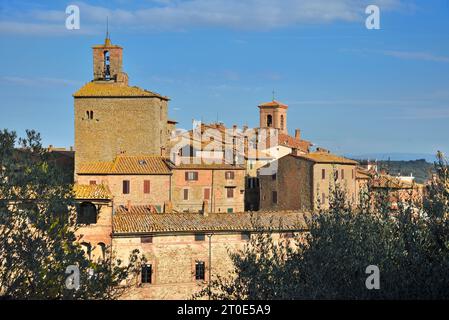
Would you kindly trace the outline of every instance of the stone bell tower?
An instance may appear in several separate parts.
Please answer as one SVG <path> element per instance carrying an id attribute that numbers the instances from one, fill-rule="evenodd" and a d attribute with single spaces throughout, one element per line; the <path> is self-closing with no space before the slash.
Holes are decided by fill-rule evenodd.
<path id="1" fill-rule="evenodd" d="M 144 155 L 164 155 L 168 133 L 167 128 L 168 97 L 134 86 L 128 86 L 128 75 L 122 71 L 122 47 L 111 43 L 108 32 L 103 44 L 93 46 L 93 80 L 87 83 L 73 94 L 74 99 L 75 133 L 75 173 L 83 172 L 83 164 L 113 161 L 117 155 L 124 154 L 131 156 Z"/>
<path id="2" fill-rule="evenodd" d="M 117 45 L 113 45 L 110 40 L 108 32 L 107 33 L 104 44 L 100 45 L 96 45 L 92 47 L 93 51 L 93 71 L 94 75 L 93 80 L 96 81 L 108 81 L 123 82 L 127 85 L 128 79 L 126 74 L 122 70 L 122 63 L 123 51 L 122 47 Z"/>
<path id="3" fill-rule="evenodd" d="M 260 110 L 260 128 L 269 128 L 278 129 L 280 133 L 288 134 L 287 123 L 287 113 L 288 105 L 284 104 L 273 99 L 272 101 L 262 104 L 258 106 Z"/>

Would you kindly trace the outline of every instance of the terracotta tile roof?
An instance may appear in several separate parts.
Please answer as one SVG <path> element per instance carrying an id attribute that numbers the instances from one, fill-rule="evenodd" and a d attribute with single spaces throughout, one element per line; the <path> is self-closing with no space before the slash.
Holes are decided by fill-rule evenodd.
<path id="1" fill-rule="evenodd" d="M 74 193 L 76 199 L 112 199 L 112 195 L 108 187 L 108 186 L 102 184 L 88 185 L 79 184 L 75 184 L 73 188 Z"/>
<path id="2" fill-rule="evenodd" d="M 118 155 L 113 162 L 98 162 L 81 164 L 77 174 L 172 174 L 168 162 L 168 161 L 165 157 L 157 156 L 134 156 Z"/>
<path id="3" fill-rule="evenodd" d="M 259 227 L 266 229 L 282 229 L 283 231 L 290 230 L 302 230 L 306 228 L 304 217 L 306 213 L 286 211 L 275 212 L 213 213 L 206 215 L 195 213 L 156 213 L 143 212 L 134 205 L 129 212 L 123 207 L 117 210 L 113 217 L 113 234 L 148 233 L 187 232 L 230 231 L 255 231 L 256 229 L 253 224 L 255 221 Z"/>
<path id="4" fill-rule="evenodd" d="M 313 152 L 308 154 L 300 155 L 296 155 L 294 156 L 302 158 L 318 163 L 332 163 L 345 164 L 349 164 L 356 165 L 357 163 L 356 161 L 333 154 L 326 152 Z"/>
<path id="5" fill-rule="evenodd" d="M 89 82 L 72 95 L 76 98 L 81 97 L 147 97 L 157 97 L 164 100 L 169 100 L 168 98 L 147 90 L 142 89 L 136 86 L 129 86 L 119 83 L 112 82 L 108 83 L 102 82 Z"/>
<path id="6" fill-rule="evenodd" d="M 375 188 L 380 188 L 401 189 L 411 189 L 414 187 L 418 186 L 418 185 L 407 181 L 403 181 L 396 177 L 384 174 L 382 174 L 372 180 L 372 186 Z"/>
<path id="7" fill-rule="evenodd" d="M 198 159 L 185 157 L 183 159 L 187 160 L 182 163 L 176 164 L 170 163 L 171 168 L 176 170 L 177 169 L 203 169 L 226 170 L 245 170 L 245 167 L 240 165 L 236 165 L 228 163 L 214 163 L 214 159 L 207 159 L 198 157 Z M 195 161 L 200 163 L 192 163 Z M 190 164 L 185 162 L 190 161 Z"/>
<path id="8" fill-rule="evenodd" d="M 307 153 L 309 149 L 312 144 L 311 142 L 304 140 L 299 140 L 287 134 L 282 133 L 278 133 L 278 144 L 281 145 L 286 146 L 290 148 L 294 148 L 298 149 Z"/>
<path id="9" fill-rule="evenodd" d="M 260 104 L 259 107 L 277 107 L 288 108 L 288 105 L 287 105 L 275 100 L 272 100 L 272 101 Z"/>
<path id="10" fill-rule="evenodd" d="M 356 179 L 370 179 L 371 177 L 371 175 L 369 171 L 361 168 L 357 168 L 356 171 Z"/>

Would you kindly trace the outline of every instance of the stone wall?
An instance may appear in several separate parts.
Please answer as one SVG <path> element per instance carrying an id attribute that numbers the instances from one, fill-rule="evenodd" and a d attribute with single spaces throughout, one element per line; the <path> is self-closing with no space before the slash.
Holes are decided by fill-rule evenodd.
<path id="1" fill-rule="evenodd" d="M 83 243 L 87 243 L 91 245 L 92 249 L 92 253 L 91 257 L 95 260 L 102 257 L 102 250 L 99 244 L 103 244 L 110 247 L 112 243 L 112 202 L 108 200 L 101 201 L 91 200 L 87 200 L 85 201 L 90 202 L 98 208 L 97 223 L 89 225 L 82 225 L 77 229 L 75 233 L 77 237 L 78 242 Z M 80 200 L 79 203 L 85 202 Z"/>
<path id="2" fill-rule="evenodd" d="M 75 118 L 75 172 L 78 172 L 79 163 L 103 161 L 112 161 L 117 154 L 124 153 L 131 155 L 140 155 L 144 154 L 161 155 L 161 148 L 167 142 L 167 101 L 157 98 L 150 97 L 128 98 L 95 97 L 93 98 L 75 98 L 74 106 Z M 93 119 L 88 119 L 85 111 L 93 111 Z"/>
<path id="3" fill-rule="evenodd" d="M 137 249 L 145 255 L 152 267 L 153 271 L 151 284 L 141 284 L 139 279 L 135 279 L 135 284 L 123 298 L 128 299 L 189 299 L 194 294 L 207 286 L 209 274 L 209 239 L 206 235 L 204 241 L 195 241 L 195 234 L 181 234 L 153 235 L 153 243 L 141 243 L 140 237 L 114 237 L 113 241 L 114 251 L 126 262 L 132 249 Z M 212 235 L 211 242 L 211 276 L 213 280 L 216 275 L 226 276 L 232 270 L 233 264 L 229 257 L 228 250 L 234 251 L 242 248 L 249 242 L 242 238 L 242 233 L 220 233 Z M 206 269 L 205 281 L 196 281 L 194 275 L 196 261 L 204 261 Z M 280 239 L 276 234 L 274 239 Z"/>
<path id="4" fill-rule="evenodd" d="M 286 156 L 278 160 L 277 167 L 273 167 L 274 170 L 272 175 L 260 175 L 260 210 L 311 210 L 313 201 L 312 188 L 312 163 L 305 161 L 299 161 L 293 156 Z M 273 203 L 273 192 L 277 192 L 277 203 Z"/>

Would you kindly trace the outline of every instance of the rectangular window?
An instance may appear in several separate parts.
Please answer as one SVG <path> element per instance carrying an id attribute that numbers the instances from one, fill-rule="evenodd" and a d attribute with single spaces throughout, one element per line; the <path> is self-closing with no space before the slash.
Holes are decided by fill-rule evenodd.
<path id="1" fill-rule="evenodd" d="M 341 169 L 341 179 L 344 179 L 344 169 Z"/>
<path id="2" fill-rule="evenodd" d="M 337 181 L 339 177 L 339 173 L 337 169 L 335 172 L 335 178 Z"/>
<path id="3" fill-rule="evenodd" d="M 273 191 L 272 194 L 272 200 L 273 204 L 277 204 L 278 199 L 277 198 L 277 191 Z"/>
<path id="4" fill-rule="evenodd" d="M 205 234 L 203 233 L 196 233 L 195 236 L 195 241 L 205 241 Z"/>
<path id="5" fill-rule="evenodd" d="M 275 173 L 276 174 L 272 174 L 272 180 L 276 180 L 277 178 L 277 174 Z"/>
<path id="6" fill-rule="evenodd" d="M 322 169 L 322 180 L 325 180 L 326 178 L 326 170 L 324 169 Z"/>
<path id="7" fill-rule="evenodd" d="M 225 174 L 225 179 L 228 180 L 233 180 L 234 178 L 234 172 L 232 171 L 226 171 Z"/>
<path id="8" fill-rule="evenodd" d="M 250 233 L 248 232 L 242 232 L 241 235 L 241 240 L 245 241 L 249 241 L 250 239 Z"/>
<path id="9" fill-rule="evenodd" d="M 197 261 L 195 264 L 195 280 L 205 280 L 205 262 L 201 261 Z"/>
<path id="10" fill-rule="evenodd" d="M 91 185 L 96 185 L 96 181 L 94 180 L 90 180 L 89 183 Z"/>
<path id="11" fill-rule="evenodd" d="M 205 188 L 204 191 L 204 200 L 210 200 L 210 188 Z"/>
<path id="12" fill-rule="evenodd" d="M 226 188 L 227 190 L 227 198 L 233 198 L 234 196 L 234 188 Z"/>
<path id="13" fill-rule="evenodd" d="M 142 237 L 141 238 L 141 243 L 153 243 L 153 236 L 144 236 Z"/>
<path id="14" fill-rule="evenodd" d="M 130 192 L 130 181 L 128 180 L 123 180 L 123 194 L 129 194 Z"/>
<path id="15" fill-rule="evenodd" d="M 197 181 L 198 179 L 198 172 L 185 172 L 185 180 L 188 181 Z"/>
<path id="16" fill-rule="evenodd" d="M 227 208 L 227 213 L 233 213 L 233 208 Z"/>
<path id="17" fill-rule="evenodd" d="M 142 266 L 141 273 L 141 283 L 147 283 L 151 284 L 152 282 L 152 265 L 150 264 L 146 264 Z"/>
<path id="18" fill-rule="evenodd" d="M 183 192 L 183 198 L 184 200 L 188 200 L 189 198 L 189 191 L 188 189 L 184 189 Z"/>
<path id="19" fill-rule="evenodd" d="M 150 192 L 150 180 L 144 180 L 144 194 L 149 194 Z"/>

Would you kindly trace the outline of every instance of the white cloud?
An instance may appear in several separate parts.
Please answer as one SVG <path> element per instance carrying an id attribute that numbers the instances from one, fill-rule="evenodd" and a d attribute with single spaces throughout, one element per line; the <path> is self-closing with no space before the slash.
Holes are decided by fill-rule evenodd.
<path id="1" fill-rule="evenodd" d="M 382 51 L 383 54 L 389 56 L 402 59 L 416 60 L 420 60 L 438 62 L 442 62 L 449 63 L 449 56 L 442 56 L 436 55 L 432 53 L 426 52 L 417 52 L 403 51 L 399 51 L 385 50 L 387 51 Z"/>
<path id="2" fill-rule="evenodd" d="M 113 9 L 99 6 L 95 6 L 82 2 L 74 2 L 80 7 L 81 27 L 103 26 L 102 33 L 107 15 L 114 29 L 125 27 L 135 31 L 182 30 L 198 27 L 213 27 L 243 30 L 269 30 L 279 28 L 312 23 L 318 24 L 342 21 L 347 22 L 362 21 L 366 16 L 363 9 L 374 1 L 362 0 L 282 0 L 189 0 L 185 1 L 177 0 L 154 1 L 146 8 L 131 10 L 125 5 Z M 63 29 L 66 16 L 64 11 L 38 9 L 18 13 L 14 16 L 0 16 L 5 24 L 0 24 L 0 33 L 23 33 L 23 29 L 27 29 L 27 25 L 31 24 L 44 23 L 47 27 L 40 29 L 44 33 L 58 34 L 62 31 L 48 29 L 48 24 L 55 25 Z M 382 10 L 396 10 L 402 7 L 401 0 L 376 0 L 376 4 L 380 6 Z"/>
<path id="3" fill-rule="evenodd" d="M 75 80 L 57 78 L 45 77 L 30 77 L 8 76 L 0 76 L 0 83 L 5 84 L 10 84 L 22 86 L 31 86 L 33 87 L 38 86 L 42 87 L 43 86 L 52 86 L 56 85 L 61 86 L 79 86 L 83 84 L 83 82 Z"/>

